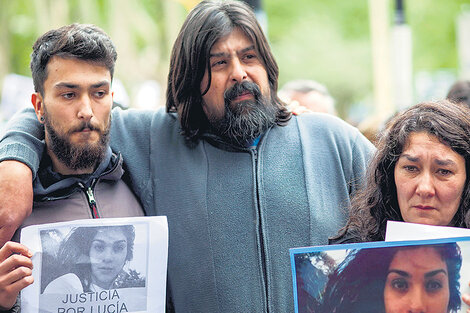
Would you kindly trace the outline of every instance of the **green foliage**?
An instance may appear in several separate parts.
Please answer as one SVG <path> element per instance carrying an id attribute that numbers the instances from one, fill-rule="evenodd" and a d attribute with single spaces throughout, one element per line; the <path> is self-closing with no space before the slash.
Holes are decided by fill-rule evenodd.
<path id="1" fill-rule="evenodd" d="M 116 43 L 119 54 L 116 75 L 122 79 L 131 93 L 134 85 L 145 79 L 157 79 L 164 87 L 168 68 L 169 51 L 186 12 L 177 0 L 141 0 L 137 1 L 115 0 L 0 0 L 0 68 L 0 84 L 4 74 L 12 72 L 29 76 L 29 59 L 32 44 L 39 35 L 50 28 L 73 22 L 94 23 L 108 32 Z M 280 86 L 288 80 L 299 78 L 313 79 L 325 84 L 336 99 L 340 115 L 346 117 L 351 106 L 372 98 L 372 68 L 369 17 L 369 2 L 378 0 L 292 0 L 264 0 L 263 4 L 268 18 L 268 35 L 280 69 Z M 462 10 L 463 5 L 468 4 L 470 0 L 405 0 L 406 19 L 412 29 L 413 47 L 413 67 L 415 72 L 424 71 L 432 72 L 443 68 L 458 71 L 458 63 L 456 43 L 456 19 Z M 393 19 L 394 0 L 389 0 L 391 23 Z"/>
<path id="2" fill-rule="evenodd" d="M 265 0 L 264 5 L 269 21 L 269 37 L 280 68 L 280 85 L 291 79 L 300 78 L 313 79 L 325 84 L 336 99 L 340 115 L 345 118 L 351 105 L 372 98 L 372 69 L 369 15 L 369 1 L 365 0 L 346 1 L 342 0 L 298 0 L 294 1 L 276 0 Z M 413 51 L 413 67 L 415 72 L 424 70 L 431 72 L 444 68 L 457 70 L 458 64 L 455 36 L 456 19 L 462 10 L 463 4 L 469 4 L 469 0 L 404 0 L 407 21 L 412 29 Z M 390 22 L 393 23 L 394 1 L 390 0 Z"/>

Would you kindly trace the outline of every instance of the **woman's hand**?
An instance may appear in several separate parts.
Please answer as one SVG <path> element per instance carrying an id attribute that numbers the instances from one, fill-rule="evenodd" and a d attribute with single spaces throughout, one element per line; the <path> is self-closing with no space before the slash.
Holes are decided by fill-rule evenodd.
<path id="1" fill-rule="evenodd" d="M 32 274 L 33 263 L 31 259 L 32 255 L 26 246 L 19 243 L 8 241 L 0 250 L 0 309 L 4 310 L 8 310 L 15 304 L 17 296 L 22 289 L 33 283 L 34 280 Z"/>

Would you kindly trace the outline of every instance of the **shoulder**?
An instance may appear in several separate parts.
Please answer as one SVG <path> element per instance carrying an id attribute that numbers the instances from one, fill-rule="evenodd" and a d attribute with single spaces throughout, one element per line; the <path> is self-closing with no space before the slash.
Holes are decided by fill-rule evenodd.
<path id="1" fill-rule="evenodd" d="M 331 245 L 347 244 L 352 243 L 358 243 L 362 242 L 359 236 L 354 235 L 348 232 L 347 232 L 344 234 L 333 238 L 329 238 L 328 240 L 328 244 Z"/>
<path id="2" fill-rule="evenodd" d="M 81 282 L 79 278 L 76 274 L 72 273 L 68 273 L 61 276 L 55 279 L 48 284 L 45 289 L 44 293 L 57 293 L 61 294 L 76 293 L 83 293 L 83 287 Z"/>
<path id="3" fill-rule="evenodd" d="M 325 133 L 336 134 L 347 137 L 355 137 L 361 134 L 360 133 L 359 130 L 355 127 L 341 119 L 335 116 L 329 114 L 321 113 L 307 113 L 293 118 L 297 120 L 297 122 L 301 131 L 314 131 L 318 133 Z"/>
<path id="4" fill-rule="evenodd" d="M 340 150 L 346 150 L 352 153 L 357 153 L 366 155 L 370 155 L 375 151 L 375 147 L 372 144 L 357 128 L 337 117 L 329 114 L 319 113 L 308 113 L 294 117 L 296 123 L 297 123 L 302 142 L 305 145 L 312 145 L 316 147 L 324 145 Z"/>

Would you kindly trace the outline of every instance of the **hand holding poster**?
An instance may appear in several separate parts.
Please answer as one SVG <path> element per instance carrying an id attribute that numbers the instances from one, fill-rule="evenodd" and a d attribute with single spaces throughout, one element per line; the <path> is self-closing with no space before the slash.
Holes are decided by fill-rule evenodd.
<path id="1" fill-rule="evenodd" d="M 290 249 L 293 276 L 295 312 L 336 313 L 346 313 L 383 312 L 387 313 L 404 312 L 465 312 L 466 308 L 461 298 L 463 294 L 469 293 L 468 284 L 470 280 L 465 270 L 470 268 L 470 237 L 463 238 L 392 242 L 380 242 L 300 248 Z"/>
<path id="2" fill-rule="evenodd" d="M 29 247 L 33 254 L 33 275 L 35 283 L 21 291 L 21 305 L 23 313 L 51 312 L 58 313 L 108 313 L 131 312 L 165 312 L 165 298 L 168 243 L 168 230 L 166 217 L 136 217 L 134 218 L 121 218 L 86 220 L 30 226 L 23 229 L 21 235 L 21 243 Z"/>

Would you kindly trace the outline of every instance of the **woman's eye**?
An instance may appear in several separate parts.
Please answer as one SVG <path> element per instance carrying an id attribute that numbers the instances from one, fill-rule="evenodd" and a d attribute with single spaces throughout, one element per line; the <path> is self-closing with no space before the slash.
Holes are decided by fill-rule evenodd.
<path id="1" fill-rule="evenodd" d="M 119 253 L 127 249 L 127 245 L 123 243 L 119 244 L 117 244 L 113 246 L 113 250 L 115 253 Z"/>
<path id="2" fill-rule="evenodd" d="M 431 292 L 439 290 L 443 287 L 441 282 L 439 281 L 431 280 L 433 281 L 428 281 L 426 284 L 426 290 L 429 292 Z"/>
<path id="3" fill-rule="evenodd" d="M 97 252 L 103 252 L 105 250 L 105 246 L 100 244 L 95 244 L 92 246 L 93 250 L 95 250 Z"/>
<path id="4" fill-rule="evenodd" d="M 440 169 L 439 168 L 438 173 L 444 176 L 446 176 L 452 174 L 452 171 L 451 171 L 447 169 Z"/>
<path id="5" fill-rule="evenodd" d="M 392 289 L 393 288 L 399 291 L 403 292 L 407 290 L 408 288 L 408 284 L 406 280 L 402 279 L 396 279 L 391 282 Z"/>
<path id="6" fill-rule="evenodd" d="M 411 165 L 407 165 L 403 166 L 404 169 L 409 172 L 415 172 L 419 169 L 415 166 Z"/>

